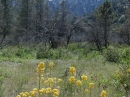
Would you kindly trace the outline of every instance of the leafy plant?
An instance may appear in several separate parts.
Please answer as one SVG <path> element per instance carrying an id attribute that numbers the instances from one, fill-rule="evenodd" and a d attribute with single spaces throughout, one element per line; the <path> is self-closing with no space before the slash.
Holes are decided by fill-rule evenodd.
<path id="1" fill-rule="evenodd" d="M 123 88 L 125 92 L 126 97 L 128 97 L 130 90 L 130 82 L 129 84 L 130 78 L 130 65 L 128 64 L 122 64 L 119 69 L 120 70 L 115 73 L 117 73 L 116 82 L 116 86 L 117 84 L 119 88 L 120 85 L 120 89 Z"/>
<path id="2" fill-rule="evenodd" d="M 120 56 L 120 54 L 118 50 L 113 48 L 108 48 L 105 54 L 105 57 L 107 61 L 112 62 L 119 62 Z"/>

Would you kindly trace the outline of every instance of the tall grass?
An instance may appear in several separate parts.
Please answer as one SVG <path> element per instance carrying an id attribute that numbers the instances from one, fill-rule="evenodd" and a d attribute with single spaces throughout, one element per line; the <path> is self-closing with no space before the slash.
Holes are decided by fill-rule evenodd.
<path id="1" fill-rule="evenodd" d="M 130 58 L 129 51 L 129 47 L 123 48 L 125 47 L 116 48 L 114 49 L 118 49 L 119 54 L 118 61 L 113 61 L 109 60 L 105 57 L 107 54 L 107 50 L 105 49 L 102 54 L 97 51 L 89 49 L 84 43 L 80 45 L 78 44 L 72 44 L 71 43 L 67 50 L 66 48 L 51 49 L 44 55 L 42 55 L 42 53 L 44 53 L 44 50 L 41 50 L 41 55 L 41 57 L 37 59 L 37 55 L 40 51 L 37 47 L 30 47 L 18 46 L 12 47 L 10 46 L 5 48 L 0 51 L 0 65 L 2 69 L 5 72 L 9 72 L 9 76 L 7 77 L 1 77 L 1 82 L 2 82 L 1 86 L 0 93 L 3 97 L 14 97 L 20 93 L 21 92 L 31 91 L 33 88 L 38 86 L 38 80 L 37 82 L 38 77 L 36 73 L 36 68 L 38 63 L 44 60 L 45 64 L 49 64 L 50 61 L 54 62 L 55 66 L 51 72 L 51 75 L 57 78 L 61 78 L 65 80 L 66 82 L 61 84 L 62 90 L 60 95 L 58 96 L 63 97 L 73 97 L 70 95 L 77 96 L 88 97 L 91 95 L 92 97 L 96 97 L 101 95 L 102 90 L 106 91 L 108 97 L 120 97 L 126 94 L 125 90 L 126 91 L 122 85 L 115 72 L 115 71 L 119 70 L 119 66 L 122 67 L 120 64 L 125 64 L 129 63 Z M 88 79 L 84 86 L 85 86 L 84 89 L 89 89 L 88 87 L 90 82 L 94 83 L 94 87 L 91 91 L 93 93 L 87 92 L 89 93 L 82 92 L 80 93 L 79 91 L 83 90 L 83 88 L 72 86 L 68 83 L 66 83 L 70 77 L 68 73 L 68 71 L 71 66 L 74 66 L 76 69 L 76 81 L 80 80 L 82 74 L 87 75 Z M 46 66 L 45 72 L 45 76 L 49 75 L 48 74 L 49 67 Z M 108 55 L 109 58 L 112 58 L 110 54 L 110 56 Z M 115 53 L 110 53 L 112 54 L 116 53 L 114 52 Z M 124 70 L 125 72 L 125 69 L 120 70 Z"/>

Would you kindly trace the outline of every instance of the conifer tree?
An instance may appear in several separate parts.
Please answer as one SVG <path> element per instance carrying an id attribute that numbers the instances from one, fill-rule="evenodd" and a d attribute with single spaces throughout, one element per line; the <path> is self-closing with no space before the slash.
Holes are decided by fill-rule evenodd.
<path id="1" fill-rule="evenodd" d="M 111 20 L 113 15 L 113 12 L 111 4 L 108 0 L 107 0 L 99 7 L 98 14 L 98 19 L 100 23 L 101 23 L 104 31 L 104 45 L 107 49 L 108 45 L 108 35 L 110 23 Z"/>

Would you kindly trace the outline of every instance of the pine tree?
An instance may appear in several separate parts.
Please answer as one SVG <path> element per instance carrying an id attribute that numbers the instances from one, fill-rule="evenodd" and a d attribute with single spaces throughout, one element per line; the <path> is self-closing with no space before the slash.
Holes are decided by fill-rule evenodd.
<path id="1" fill-rule="evenodd" d="M 113 12 L 112 7 L 110 2 L 107 0 L 103 3 L 104 4 L 100 6 L 98 12 L 98 19 L 101 24 L 102 24 L 104 32 L 104 44 L 107 49 L 108 43 L 108 31 L 110 24 L 111 18 L 112 20 Z"/>

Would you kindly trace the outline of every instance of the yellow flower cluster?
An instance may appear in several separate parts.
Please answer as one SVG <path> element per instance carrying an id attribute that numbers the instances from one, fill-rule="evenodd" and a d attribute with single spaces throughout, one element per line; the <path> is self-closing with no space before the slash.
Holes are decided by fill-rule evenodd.
<path id="1" fill-rule="evenodd" d="M 130 68 L 129 68 L 125 71 L 128 73 L 130 73 Z"/>
<path id="2" fill-rule="evenodd" d="M 41 85 L 44 81 L 44 77 L 41 77 L 40 80 Z"/>
<path id="3" fill-rule="evenodd" d="M 39 90 L 40 95 L 42 95 L 46 93 L 46 89 L 44 88 L 43 88 Z"/>
<path id="4" fill-rule="evenodd" d="M 50 70 L 52 70 L 54 66 L 54 63 L 52 62 L 50 62 L 49 66 Z"/>
<path id="5" fill-rule="evenodd" d="M 107 95 L 106 91 L 102 90 L 104 91 L 102 91 L 100 96 L 103 97 L 107 97 Z"/>
<path id="6" fill-rule="evenodd" d="M 89 88 L 93 88 L 94 87 L 94 83 L 89 83 Z"/>
<path id="7" fill-rule="evenodd" d="M 86 81 L 87 80 L 87 76 L 83 75 L 81 77 L 82 81 Z"/>
<path id="8" fill-rule="evenodd" d="M 58 97 L 59 95 L 60 94 L 58 89 L 53 89 L 50 87 L 46 88 L 43 88 L 39 90 L 36 88 L 35 87 L 32 91 L 28 92 L 30 93 L 26 92 L 25 93 L 23 92 L 16 96 L 17 97 L 36 97 L 36 93 L 39 93 L 42 97 L 42 95 L 47 94 L 47 95 L 52 93 L 53 97 Z"/>
<path id="9" fill-rule="evenodd" d="M 35 97 L 37 92 L 39 91 L 37 90 L 39 89 L 35 88 L 33 90 L 28 93 L 29 92 L 22 92 L 18 95 L 15 97 Z"/>
<path id="10" fill-rule="evenodd" d="M 60 87 L 61 86 L 57 86 L 56 87 L 57 83 L 61 83 L 62 81 L 62 80 L 60 77 L 59 79 L 55 78 L 51 78 L 51 76 L 45 80 L 46 76 L 45 79 L 42 74 L 44 72 L 45 68 L 45 64 L 42 62 L 40 62 L 37 67 L 36 70 L 39 75 L 38 77 L 40 78 L 38 78 L 39 82 L 38 80 L 39 84 L 38 83 L 39 87 L 38 89 L 36 88 L 35 88 L 31 91 L 29 93 L 27 92 L 23 92 L 16 96 L 17 97 L 38 97 L 36 96 L 40 97 L 45 95 L 45 96 L 49 94 L 52 95 L 54 96 L 52 97 L 58 97 L 60 93 L 59 91 Z M 50 62 L 49 67 L 50 70 L 52 70 L 54 66 L 54 63 L 52 62 Z M 41 84 L 47 85 L 45 87 L 40 89 Z M 54 88 L 55 87 L 57 88 Z"/>
<path id="11" fill-rule="evenodd" d="M 48 79 L 44 81 L 44 84 L 48 86 L 52 86 L 54 84 L 63 82 L 61 81 L 63 80 L 59 78 L 58 80 L 55 78 L 48 78 Z"/>
<path id="12" fill-rule="evenodd" d="M 52 90 L 53 96 L 54 97 L 58 97 L 59 95 L 59 90 L 58 89 L 54 89 Z"/>
<path id="13" fill-rule="evenodd" d="M 62 79 L 60 77 L 58 80 L 58 83 L 61 83 L 62 81 Z"/>
<path id="14" fill-rule="evenodd" d="M 47 89 L 43 88 L 39 90 L 40 95 L 47 94 L 51 94 L 52 92 L 53 97 L 58 97 L 59 95 L 60 94 L 58 89 L 53 89 L 50 87 L 46 88 Z"/>
<path id="15" fill-rule="evenodd" d="M 48 79 L 44 81 L 44 84 L 48 86 L 52 86 L 53 82 L 54 82 L 53 79 L 54 78 L 48 78 Z"/>
<path id="16" fill-rule="evenodd" d="M 69 69 L 70 74 L 75 75 L 76 75 L 76 71 L 75 67 L 70 67 L 70 71 Z"/>
<path id="17" fill-rule="evenodd" d="M 38 89 L 36 88 L 34 88 L 33 91 L 38 92 Z"/>
<path id="18" fill-rule="evenodd" d="M 29 94 L 30 97 L 35 97 L 37 92 L 39 92 L 37 90 L 33 89 L 33 91 L 30 91 Z"/>
<path id="19" fill-rule="evenodd" d="M 49 87 L 47 88 L 46 89 L 46 94 L 50 94 L 52 91 L 53 90 Z"/>
<path id="20" fill-rule="evenodd" d="M 23 92 L 18 95 L 15 97 L 28 97 L 29 95 L 29 93 L 27 92 Z"/>
<path id="21" fill-rule="evenodd" d="M 16 96 L 17 97 L 41 97 L 45 96 L 43 97 L 49 97 L 51 94 L 51 97 L 53 96 L 54 97 L 58 97 L 60 94 L 60 87 L 58 86 L 57 85 L 62 82 L 62 79 L 61 78 L 57 79 L 58 78 L 52 78 L 51 75 L 51 73 L 49 77 L 47 76 L 48 77 L 43 77 L 41 73 L 43 73 L 45 69 L 45 65 L 42 61 L 41 63 L 39 63 L 36 69 L 38 74 L 39 74 L 39 86 L 38 90 L 37 88 L 34 88 L 32 91 L 28 92 L 23 92 Z M 81 78 L 81 80 L 77 80 L 75 74 L 76 76 L 76 71 L 75 67 L 71 66 L 73 67 L 70 67 L 69 72 L 71 75 L 69 79 L 68 80 L 69 83 L 74 85 L 75 86 L 81 86 L 85 85 L 87 80 L 87 76 L 86 75 L 82 75 Z M 54 64 L 55 63 L 51 62 L 50 61 L 49 66 L 50 73 L 54 66 Z M 91 89 L 94 88 L 94 83 L 89 83 L 89 86 L 88 86 L 90 90 L 90 92 L 91 94 Z M 106 93 L 107 92 L 103 90 L 100 95 L 102 97 L 107 97 Z M 84 92 L 88 93 L 89 91 L 88 89 L 85 89 L 85 87 L 82 89 L 84 89 L 83 93 Z M 44 88 L 41 88 L 41 83 L 44 84 Z M 128 68 L 127 72 L 129 73 L 130 71 Z M 73 88 L 75 88 L 74 86 Z M 45 79 L 46 78 L 48 79 Z"/>
<path id="22" fill-rule="evenodd" d="M 18 97 L 22 97 L 19 95 L 15 96 Z"/>
<path id="23" fill-rule="evenodd" d="M 75 77 L 73 76 L 72 75 L 69 79 L 69 83 L 71 84 L 75 82 Z"/>
<path id="24" fill-rule="evenodd" d="M 40 74 L 44 72 L 45 66 L 43 62 L 40 62 L 37 67 L 36 70 L 38 74 Z"/>
<path id="25" fill-rule="evenodd" d="M 82 84 L 83 83 L 79 80 L 77 80 L 76 83 L 77 86 L 81 86 Z"/>
<path id="26" fill-rule="evenodd" d="M 24 92 L 20 93 L 20 95 L 15 96 L 18 97 L 29 97 L 27 96 L 31 97 L 35 97 L 36 95 L 36 93 L 40 93 L 40 95 L 53 93 L 53 97 L 58 97 L 59 95 L 60 94 L 58 89 L 53 89 L 53 91 L 51 87 L 47 87 L 49 88 L 43 88 L 38 91 L 38 90 L 39 89 L 35 88 L 31 91 L 28 93 L 29 92 L 22 93 Z"/>
<path id="27" fill-rule="evenodd" d="M 85 89 L 85 92 L 88 93 L 89 92 L 88 89 Z"/>
<path id="28" fill-rule="evenodd" d="M 48 81 L 50 84 L 54 82 L 54 79 L 52 78 L 48 78 Z"/>

